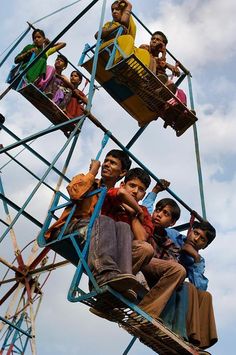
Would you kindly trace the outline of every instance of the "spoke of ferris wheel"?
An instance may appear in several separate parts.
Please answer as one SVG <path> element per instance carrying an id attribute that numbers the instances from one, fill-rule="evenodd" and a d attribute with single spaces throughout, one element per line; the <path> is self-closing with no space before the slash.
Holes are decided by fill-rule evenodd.
<path id="1" fill-rule="evenodd" d="M 15 278 L 5 279 L 7 280 L 0 281 L 0 286 L 4 284 L 5 284 L 16 281 L 17 280 L 16 276 Z"/>
<path id="2" fill-rule="evenodd" d="M 24 311 L 27 319 L 27 309 L 32 303 L 29 301 L 27 293 L 25 291 L 25 285 L 22 283 L 20 283 L 12 298 L 5 315 L 5 319 L 10 321 L 12 318 L 17 319 L 18 315 L 22 313 Z M 35 318 L 38 311 L 38 310 L 42 300 L 42 294 L 36 299 L 35 300 L 37 301 L 37 305 L 35 313 Z M 0 325 L 0 331 L 1 331 L 5 324 L 7 323 L 3 322 Z M 23 291 L 19 299 L 19 293 L 23 288 Z M 35 285 L 33 285 L 32 289 L 33 293 L 35 289 Z"/>
<path id="3" fill-rule="evenodd" d="M 31 334 L 32 336 L 31 341 L 31 345 L 32 355 L 36 355 L 36 343 L 35 334 L 36 336 L 35 327 L 35 322 L 36 314 L 34 314 L 33 304 L 30 302 L 29 306 L 30 310 L 29 315 L 30 315 L 31 327 Z M 35 285 L 31 291 L 33 292 L 35 288 Z"/>
<path id="4" fill-rule="evenodd" d="M 64 265 L 68 264 L 68 261 L 64 261 L 54 264 L 54 263 L 28 272 L 33 275 L 39 273 L 53 270 Z M 25 287 L 26 287 L 30 309 L 31 320 L 32 324 L 32 335 L 35 334 L 35 324 L 34 320 L 36 315 L 34 317 L 31 301 L 31 290 L 28 283 L 26 281 Z M 37 254 L 38 250 L 38 246 L 36 242 L 35 242 L 30 255 L 27 261 L 27 265 L 30 266 L 35 259 L 35 255 Z M 77 140 L 75 138 L 71 147 L 71 151 L 64 165 L 63 170 L 64 175 L 68 167 L 69 161 L 76 144 Z M 20 253 L 17 243 L 15 235 L 13 230 L 12 234 L 12 239 L 14 251 L 15 251 L 16 255 Z M 35 340 L 32 340 L 31 343 L 32 354 L 36 354 L 36 347 Z M 15 271 L 19 271 L 14 266 L 3 259 L 4 264 L 9 267 Z M 59 178 L 57 183 L 56 190 L 59 190 L 62 182 L 62 178 Z M 12 305 L 8 310 L 8 317 L 10 317 L 10 314 L 14 315 L 11 310 L 13 307 Z M 13 305 L 16 300 L 15 294 L 11 303 Z M 9 224 L 11 224 L 11 218 L 9 213 L 8 218 Z M 18 291 L 21 287 L 19 284 L 17 288 Z M 23 265 L 23 258 L 22 263 Z M 40 302 L 41 304 L 41 299 Z"/>
<path id="5" fill-rule="evenodd" d="M 20 342 L 23 350 L 22 336 L 27 335 L 27 340 L 24 346 L 24 350 L 29 339 L 31 338 L 31 343 L 32 355 L 36 355 L 35 332 L 35 319 L 38 312 L 39 307 L 41 303 L 42 294 L 38 303 L 35 311 L 33 305 L 29 301 L 25 302 L 26 294 L 23 292 L 21 295 L 20 299 L 16 308 L 13 313 L 11 317 L 8 312 L 8 317 L 4 318 L 0 317 L 3 321 L 8 327 L 12 327 L 16 329 L 22 333 L 16 338 L 13 338 L 11 346 L 8 350 L 9 355 L 10 354 L 9 349 L 13 349 L 16 341 Z M 16 327 L 15 321 L 19 320 L 18 316 L 23 318 L 27 326 L 27 331 L 23 331 L 23 330 Z M 35 292 L 35 285 L 32 286 L 32 292 Z M 17 303 L 12 300 L 11 306 L 12 308 L 13 303 Z M 27 307 L 29 307 L 29 314 L 27 311 Z M 10 321 L 11 318 L 13 318 L 13 322 Z M 15 299 L 16 302 L 16 296 Z"/>
<path id="6" fill-rule="evenodd" d="M 23 262 L 21 255 L 21 254 L 16 238 L 15 232 L 13 228 L 10 229 L 10 234 L 12 242 L 14 252 L 15 256 L 16 254 L 17 260 L 19 264 Z M 10 224 L 12 223 L 12 219 L 10 215 L 10 213 L 9 213 L 6 215 L 8 224 Z"/>
<path id="7" fill-rule="evenodd" d="M 66 173 L 72 156 L 78 140 L 79 136 L 80 135 L 76 135 L 73 139 L 66 159 L 62 169 L 61 171 L 63 175 L 63 176 L 59 176 L 58 179 L 56 187 L 51 199 L 48 209 L 50 208 L 54 198 L 56 192 L 59 191 L 63 181 L 63 177 Z M 36 240 L 33 246 L 31 254 L 30 254 L 26 263 L 27 264 L 25 265 L 29 267 L 35 259 L 35 255 L 37 254 L 39 248 L 37 242 L 37 237 Z M 45 218 L 45 220 L 47 216 L 47 212 Z"/>
<path id="8" fill-rule="evenodd" d="M 13 311 L 13 307 L 15 307 L 16 302 L 19 295 L 20 290 L 24 287 L 23 286 L 22 284 L 18 284 L 17 288 L 14 293 L 12 297 L 11 301 L 6 311 L 5 315 L 5 319 L 10 319 L 15 313 L 15 311 Z M 6 323 L 2 322 L 0 324 L 0 331 L 2 330 L 5 324 Z"/>
<path id="9" fill-rule="evenodd" d="M 4 225 L 8 227 L 9 225 L 7 222 L 0 218 L 0 222 L 4 224 Z"/>
<path id="10" fill-rule="evenodd" d="M 32 263 L 35 258 L 35 254 L 36 256 L 39 248 L 38 245 L 37 240 L 35 240 L 32 248 L 31 249 L 31 253 L 28 258 L 26 262 L 26 266 L 28 266 Z"/>
<path id="11" fill-rule="evenodd" d="M 29 270 L 29 275 L 34 275 L 40 273 L 48 272 L 56 269 L 67 265 L 71 263 L 70 262 L 66 260 L 57 263 L 53 263 L 37 269 L 30 271 Z M 16 282 L 17 280 L 17 278 L 15 276 L 14 278 L 10 278 L 5 280 L 0 281 L 0 286 L 4 284 L 6 284 L 12 282 Z"/>
<path id="12" fill-rule="evenodd" d="M 34 275 L 35 274 L 44 272 L 49 271 L 51 271 L 60 267 L 66 266 L 67 265 L 71 263 L 67 260 L 63 261 L 53 264 L 55 263 L 50 264 L 40 268 L 30 271 L 29 272 L 30 275 Z"/>
<path id="13" fill-rule="evenodd" d="M 18 264 L 22 266 L 23 261 L 22 259 L 20 250 L 18 246 L 15 233 L 13 228 L 10 229 L 10 234 L 13 246 L 13 249 L 15 254 L 17 258 Z M 5 212 L 8 225 L 9 225 L 12 223 L 12 219 L 8 208 L 8 204 L 6 203 L 4 199 L 3 200 L 3 207 Z M 1 177 L 0 178 L 0 192 L 1 192 L 4 197 L 5 195 L 5 194 Z"/>
<path id="14" fill-rule="evenodd" d="M 15 291 L 18 287 L 19 286 L 19 282 L 17 281 L 7 292 L 0 300 L 0 305 L 2 305 Z"/>
<path id="15" fill-rule="evenodd" d="M 0 263 L 4 264 L 6 266 L 15 272 L 19 272 L 19 269 L 17 267 L 10 263 L 6 260 L 4 258 L 0 257 Z"/>

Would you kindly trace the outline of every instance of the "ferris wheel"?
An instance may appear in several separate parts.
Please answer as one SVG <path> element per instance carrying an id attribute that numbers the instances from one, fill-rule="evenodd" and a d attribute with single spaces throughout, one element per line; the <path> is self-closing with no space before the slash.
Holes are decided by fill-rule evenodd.
<path id="1" fill-rule="evenodd" d="M 1 253 L 0 260 L 2 272 L 0 283 L 1 296 L 0 302 L 3 312 L 0 316 L 1 354 L 24 354 L 29 346 L 32 354 L 36 354 L 36 318 L 42 303 L 44 287 L 49 280 L 51 272 L 70 263 L 77 267 L 68 292 L 68 300 L 72 302 L 80 302 L 102 313 L 109 313 L 108 319 L 117 324 L 134 337 L 123 354 L 128 353 L 137 338 L 158 354 L 210 354 L 185 341 L 167 327 L 144 312 L 139 307 L 110 287 L 99 288 L 88 266 L 87 260 L 90 238 L 93 225 L 100 212 L 107 190 L 103 187 L 95 191 L 99 196 L 98 202 L 89 223 L 87 239 L 84 248 L 80 248 L 76 232 L 67 234 L 65 227 L 56 239 L 48 242 L 45 237 L 46 232 L 53 222 L 58 220 L 64 208 L 70 207 L 73 212 L 76 208 L 76 203 L 69 198 L 65 191 L 65 187 L 71 180 L 67 174 L 71 163 L 76 156 L 80 142 L 86 135 L 85 121 L 89 121 L 98 132 L 101 143 L 94 149 L 98 161 L 109 140 L 128 154 L 131 159 L 144 170 L 159 184 L 160 180 L 130 149 L 149 125 L 155 125 L 155 121 L 159 116 L 163 123 L 164 129 L 172 130 L 173 139 L 178 139 L 193 126 L 195 149 L 198 165 L 198 176 L 201 200 L 202 216 L 194 210 L 169 188 L 165 190 L 182 205 L 190 215 L 189 220 L 184 224 L 177 227 L 179 231 L 188 229 L 195 219 L 203 221 L 206 217 L 196 122 L 191 81 L 191 72 L 167 50 L 166 52 L 179 68 L 181 74 L 174 84 L 177 88 L 187 78 L 190 101 L 189 108 L 173 90 L 147 67 L 135 52 L 128 56 L 122 52 L 119 41 L 123 29 L 119 27 L 114 40 L 101 47 L 102 27 L 105 15 L 106 1 L 100 6 L 101 16 L 96 44 L 85 46 L 79 62 L 79 71 L 88 85 L 87 101 L 80 116 L 69 118 L 66 112 L 32 82 L 27 82 L 27 73 L 67 31 L 95 6 L 98 0 L 93 0 L 38 54 L 32 56 L 27 66 L 11 70 L 8 80 L 9 85 L 0 96 L 1 100 L 14 88 L 16 96 L 21 94 L 32 105 L 32 110 L 37 109 L 51 122 L 49 127 L 23 137 L 9 127 L 7 117 L 0 116 L 2 133 L 7 136 L 8 145 L 1 146 L 0 152 L 6 161 L 0 168 L 2 174 L 0 182 L 1 210 Z M 138 128 L 127 144 L 123 144 L 94 114 L 92 104 L 96 91 L 104 89 L 138 124 Z M 49 158 L 42 146 L 55 131 L 63 137 Z M 21 170 L 29 183 L 26 196 L 21 194 L 21 182 L 17 180 L 17 175 Z M 35 29 L 32 23 L 12 47 L 1 63 L 3 64 L 11 53 L 30 30 Z M 93 290 L 81 287 L 81 280 L 86 274 L 93 285 Z M 14 180 L 14 187 L 5 191 L 5 179 Z M 145 293 L 143 286 L 139 285 L 136 290 L 141 298 Z M 151 34 L 133 12 L 133 17 Z M 117 49 L 122 55 L 117 61 Z M 18 198 L 14 199 L 16 191 L 20 191 Z M 94 192 L 88 194 L 83 198 L 90 198 Z M 69 62 L 74 69 L 78 71 L 78 67 Z M 72 212 L 67 222 L 73 217 Z M 32 161 L 32 167 L 27 163 Z"/>

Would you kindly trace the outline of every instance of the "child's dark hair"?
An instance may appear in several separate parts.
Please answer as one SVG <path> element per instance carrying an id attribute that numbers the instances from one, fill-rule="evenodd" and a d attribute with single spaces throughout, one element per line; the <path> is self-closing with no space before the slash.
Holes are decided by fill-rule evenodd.
<path id="1" fill-rule="evenodd" d="M 151 178 L 150 177 L 146 171 L 138 167 L 136 168 L 130 169 L 125 176 L 124 181 L 126 183 L 131 180 L 136 178 L 140 180 L 145 186 L 147 188 L 148 188 L 151 182 Z"/>
<path id="2" fill-rule="evenodd" d="M 167 45 L 168 44 L 168 40 L 166 36 L 163 32 L 159 31 L 155 31 L 152 35 L 152 36 L 156 35 L 160 35 L 163 39 L 164 44 Z"/>
<path id="3" fill-rule="evenodd" d="M 209 222 L 205 221 L 200 222 L 196 221 L 195 221 L 192 228 L 195 229 L 201 229 L 201 230 L 206 232 L 206 236 L 208 240 L 207 245 L 205 246 L 207 246 L 215 239 L 216 235 L 216 231 L 215 229 Z"/>
<path id="4" fill-rule="evenodd" d="M 76 70 L 73 70 L 70 75 L 74 74 L 72 73 L 77 73 L 77 74 L 81 80 L 81 82 L 83 78 L 82 73 Z"/>
<path id="5" fill-rule="evenodd" d="M 68 64 L 68 60 L 64 55 L 60 54 L 57 56 L 57 59 L 60 59 L 64 61 L 65 65 L 66 68 Z"/>
<path id="6" fill-rule="evenodd" d="M 125 7 L 125 6 L 124 2 L 117 0 L 113 2 L 111 6 L 112 9 L 112 6 L 117 5 L 118 5 L 118 6 L 122 11 Z"/>
<path id="7" fill-rule="evenodd" d="M 161 210 L 168 205 L 170 206 L 172 210 L 171 211 L 172 220 L 176 222 L 180 217 L 181 211 L 178 205 L 173 199 L 169 198 L 165 198 L 158 201 L 155 207 L 155 210 Z"/>
<path id="8" fill-rule="evenodd" d="M 114 5 L 119 5 L 120 3 L 121 2 L 117 0 L 112 3 L 111 7 Z"/>
<path id="9" fill-rule="evenodd" d="M 32 38 L 34 42 L 34 38 L 36 34 L 36 33 L 40 33 L 40 35 L 44 38 L 46 38 L 45 35 L 44 31 L 39 29 L 35 29 L 32 33 Z"/>
<path id="10" fill-rule="evenodd" d="M 121 164 L 123 170 L 129 170 L 132 162 L 131 161 L 128 155 L 122 150 L 112 149 L 114 150 L 109 151 L 106 155 L 106 157 L 110 155 L 111 156 L 120 160 Z"/>

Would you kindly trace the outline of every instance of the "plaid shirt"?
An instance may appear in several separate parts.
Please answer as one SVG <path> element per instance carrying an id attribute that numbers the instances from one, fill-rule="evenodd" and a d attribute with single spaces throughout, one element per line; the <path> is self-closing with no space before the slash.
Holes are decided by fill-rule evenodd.
<path id="1" fill-rule="evenodd" d="M 151 238 L 150 237 L 150 242 L 154 249 L 154 257 L 161 259 L 168 260 L 173 260 L 177 262 L 179 261 L 179 257 L 181 248 L 176 245 L 167 235 L 166 229 L 158 227 L 154 227 L 154 232 Z"/>

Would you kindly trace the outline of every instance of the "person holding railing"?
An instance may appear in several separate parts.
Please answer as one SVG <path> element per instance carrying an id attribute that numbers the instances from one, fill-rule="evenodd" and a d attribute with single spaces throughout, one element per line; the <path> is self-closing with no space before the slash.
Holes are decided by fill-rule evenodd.
<path id="1" fill-rule="evenodd" d="M 78 71 L 75 70 L 71 72 L 70 78 L 70 82 L 72 85 L 72 96 L 69 102 L 66 107 L 65 111 L 66 115 L 70 118 L 73 118 L 81 116 L 84 112 L 84 106 L 87 104 L 88 100 L 85 94 L 79 89 L 78 88 L 82 81 L 82 74 Z"/>
<path id="2" fill-rule="evenodd" d="M 108 21 L 103 27 L 101 37 L 105 42 L 102 44 L 101 49 L 107 45 L 107 41 L 113 40 L 116 35 L 116 28 L 122 27 L 123 31 L 122 35 L 128 35 L 122 39 L 122 43 L 126 42 L 129 39 L 135 39 L 136 33 L 136 26 L 133 19 L 131 15 L 132 5 L 128 0 L 118 0 L 113 3 L 111 7 L 112 17 L 112 21 Z M 98 31 L 95 35 L 96 40 L 97 39 Z M 132 38 L 127 37 L 129 36 Z"/>
<path id="3" fill-rule="evenodd" d="M 204 349 L 209 347 L 216 343 L 218 340 L 211 294 L 207 291 L 208 281 L 204 274 L 205 266 L 205 259 L 199 254 L 199 250 L 207 247 L 215 238 L 216 232 L 213 226 L 207 221 L 199 222 L 194 222 L 191 229 L 188 233 L 187 237 L 181 234 L 176 229 L 168 227 L 173 226 L 180 216 L 180 208 L 174 200 L 169 198 L 165 198 L 157 202 L 152 216 L 152 220 L 155 228 L 153 235 L 152 245 L 155 251 L 154 257 L 149 264 L 142 269 L 142 271 L 146 278 L 151 289 L 149 295 L 145 296 L 139 305 L 142 309 L 146 311 L 154 317 L 160 317 L 168 327 L 178 334 L 197 346 Z M 172 283 L 168 284 L 167 277 L 174 265 L 181 267 L 185 269 L 189 282 L 179 283 L 174 291 Z M 159 192 L 170 185 L 164 183 L 163 186 L 158 188 L 158 183 L 147 196 L 143 203 L 151 213 L 156 196 Z M 165 298 L 171 287 L 173 291 L 168 300 Z M 167 286 L 165 291 L 164 285 L 165 281 Z M 162 275 L 160 279 L 158 275 Z"/>
<path id="4" fill-rule="evenodd" d="M 21 69 L 25 69 L 31 59 L 33 52 L 37 56 L 50 42 L 46 37 L 44 31 L 39 29 L 35 29 L 32 34 L 33 44 L 30 44 L 24 47 L 22 51 L 16 56 L 14 61 L 16 65 L 20 63 L 22 64 Z M 27 71 L 26 75 L 26 79 L 27 83 L 35 83 L 38 79 L 45 78 L 46 72 L 46 64 L 48 56 L 51 55 L 62 48 L 66 46 L 66 43 L 62 42 L 56 44 L 49 49 L 43 56 L 39 58 L 31 68 Z"/>
<path id="5" fill-rule="evenodd" d="M 103 41 L 100 47 L 100 50 L 114 43 L 117 33 L 118 28 L 122 26 L 122 32 L 117 38 L 117 44 L 121 51 L 117 50 L 115 54 L 114 63 L 116 63 L 122 59 L 123 55 L 128 56 L 132 54 L 135 50 L 137 52 L 136 55 L 146 64 L 148 60 L 148 56 L 146 51 L 142 49 L 136 48 L 135 49 L 134 42 L 136 34 L 136 26 L 131 13 L 132 8 L 132 4 L 127 0 L 118 0 L 113 3 L 111 7 L 112 17 L 112 21 L 107 22 L 103 27 L 101 37 Z M 96 39 L 98 35 L 98 31 L 95 35 Z"/>
<path id="6" fill-rule="evenodd" d="M 153 249 L 148 240 L 152 234 L 153 228 L 151 217 L 146 208 L 138 203 L 143 198 L 151 180 L 147 172 L 142 169 L 137 167 L 128 171 L 119 187 L 108 190 L 101 212 L 101 214 L 95 222 L 91 237 L 88 263 L 99 286 L 109 285 L 119 291 L 126 297 L 132 301 L 136 301 L 137 297 L 134 289 L 138 283 L 134 277 L 135 283 L 131 284 L 132 280 L 120 277 L 120 273 L 131 274 L 134 269 L 139 269 L 150 261 L 153 255 Z M 135 256 L 132 253 L 132 248 L 135 248 Z M 139 257 L 135 257 L 138 252 Z"/>
<path id="7" fill-rule="evenodd" d="M 150 56 L 148 67 L 156 76 L 161 75 L 165 76 L 167 83 L 168 77 L 166 73 L 166 69 L 169 69 L 172 73 L 173 76 L 180 76 L 180 72 L 178 66 L 179 65 L 172 65 L 166 62 L 166 47 L 168 43 L 168 40 L 166 36 L 163 32 L 159 31 L 155 31 L 152 35 L 151 37 L 150 44 L 143 44 L 139 47 L 148 51 Z"/>
<path id="8" fill-rule="evenodd" d="M 72 91 L 74 87 L 72 83 L 70 81 L 63 73 L 63 72 L 66 68 L 68 64 L 68 60 L 64 55 L 60 54 L 56 58 L 53 70 L 54 73 L 51 79 L 47 82 L 43 91 L 55 104 L 63 110 L 65 110 L 66 107 L 70 100 L 72 95 Z"/>

